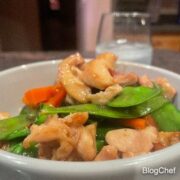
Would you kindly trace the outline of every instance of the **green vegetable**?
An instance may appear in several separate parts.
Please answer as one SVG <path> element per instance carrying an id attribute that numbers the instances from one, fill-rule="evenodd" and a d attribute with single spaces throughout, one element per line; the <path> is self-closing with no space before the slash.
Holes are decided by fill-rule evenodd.
<path id="1" fill-rule="evenodd" d="M 97 139 L 96 142 L 96 147 L 98 153 L 103 147 L 106 143 L 105 140 L 101 140 Z"/>
<path id="2" fill-rule="evenodd" d="M 22 115 L 26 116 L 26 118 L 32 121 L 34 121 L 38 114 L 39 110 L 39 108 L 33 108 L 28 106 L 24 106 L 20 113 L 20 115 Z"/>
<path id="3" fill-rule="evenodd" d="M 111 130 L 115 128 L 108 127 L 102 126 L 98 127 L 100 126 L 97 127 L 96 138 L 96 147 L 98 152 L 101 150 L 104 145 L 106 145 L 105 138 L 106 133 Z"/>
<path id="4" fill-rule="evenodd" d="M 29 135 L 30 131 L 27 127 L 19 130 L 17 130 L 14 131 L 6 137 L 6 140 L 10 140 L 21 137 L 27 137 L 25 136 Z"/>
<path id="5" fill-rule="evenodd" d="M 38 153 L 38 147 L 37 149 L 36 145 L 32 145 L 28 148 L 26 150 L 23 146 L 21 142 L 12 142 L 14 143 L 10 143 L 7 149 L 7 151 L 17 154 L 31 157 L 37 157 Z"/>
<path id="6" fill-rule="evenodd" d="M 30 122 L 25 115 L 20 115 L 18 116 L 17 116 L 1 120 L 0 123 L 0 140 L 7 140 L 15 138 L 24 136 L 26 134 L 27 130 L 28 129 L 24 129 L 26 128 L 31 124 L 31 120 Z"/>
<path id="7" fill-rule="evenodd" d="M 11 140 L 20 137 L 24 137 L 28 135 L 29 133 L 29 131 L 28 126 L 33 123 L 33 122 L 38 114 L 38 111 L 40 110 L 26 106 L 21 110 L 21 111 L 19 116 L 12 117 L 5 119 L 1 120 L 0 123 L 0 140 Z"/>
<path id="8" fill-rule="evenodd" d="M 166 103 L 169 101 L 166 99 L 161 95 L 154 97 L 145 102 L 140 104 L 136 106 L 125 108 L 114 108 L 106 106 L 97 105 L 93 104 L 85 104 L 69 106 L 62 107 L 56 108 L 51 106 L 45 105 L 42 108 L 40 112 L 40 114 L 65 114 L 79 112 L 87 112 L 91 115 L 99 116 L 109 118 L 116 118 L 118 119 L 123 118 L 121 119 L 135 118 L 139 117 L 144 116 L 158 109 Z"/>
<path id="9" fill-rule="evenodd" d="M 123 91 L 115 98 L 107 104 L 108 106 L 115 107 L 128 107 L 137 105 L 142 103 L 152 98 L 153 97 L 157 96 L 161 92 L 160 88 L 154 87 L 156 88 L 151 88 L 140 86 L 136 87 L 127 87 L 123 88 Z"/>
<path id="10" fill-rule="evenodd" d="M 36 118 L 34 122 L 34 123 L 39 125 L 43 123 L 47 120 L 48 116 L 47 114 L 39 114 Z"/>
<path id="11" fill-rule="evenodd" d="M 111 127 L 101 126 L 99 127 L 100 126 L 97 127 L 96 138 L 100 140 L 104 140 L 105 138 L 106 133 L 111 130 L 119 128 L 117 127 Z"/>
<path id="12" fill-rule="evenodd" d="M 169 102 L 163 95 L 159 95 L 159 96 L 154 97 L 143 103 L 139 105 L 135 106 L 129 108 L 129 113 L 133 116 L 134 116 L 133 118 L 139 117 L 147 115 L 156 110 L 160 108 L 165 104 Z"/>
<path id="13" fill-rule="evenodd" d="M 56 108 L 51 106 L 45 105 L 43 106 L 41 110 L 41 114 L 65 114 L 79 112 L 87 112 L 92 115 L 103 116 L 101 117 L 116 118 L 121 118 L 119 117 L 127 118 L 131 116 L 127 113 L 127 112 L 123 110 L 123 111 L 115 109 L 110 107 L 104 106 L 93 104 L 80 104 L 82 105 L 77 105 L 67 106 Z"/>
<path id="14" fill-rule="evenodd" d="M 166 104 L 162 107 L 156 111 L 153 112 L 152 115 L 160 130 L 163 131 L 180 131 L 180 111 L 171 103 L 167 103 L 169 104 Z"/>

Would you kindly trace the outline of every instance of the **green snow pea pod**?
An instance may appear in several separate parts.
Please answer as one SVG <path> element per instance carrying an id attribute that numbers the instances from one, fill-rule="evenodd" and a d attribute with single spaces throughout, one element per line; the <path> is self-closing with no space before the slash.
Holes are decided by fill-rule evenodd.
<path id="1" fill-rule="evenodd" d="M 145 116 L 160 108 L 165 104 L 169 102 L 163 95 L 159 95 L 157 96 L 152 98 L 147 101 L 145 101 L 145 102 L 138 105 L 127 108 L 129 112 L 132 116 L 134 118 L 138 117 Z"/>
<path id="2" fill-rule="evenodd" d="M 169 104 L 165 104 L 164 106 L 157 110 L 152 113 L 152 115 L 160 130 L 163 131 L 180 131 L 180 111 L 171 103 L 167 103 Z"/>
<path id="3" fill-rule="evenodd" d="M 140 86 L 136 87 L 127 87 L 123 88 L 123 91 L 116 97 L 107 104 L 108 106 L 113 107 L 128 107 L 137 105 L 142 103 L 156 96 L 161 93 L 161 89 L 157 87 L 152 88 Z"/>
<path id="4" fill-rule="evenodd" d="M 11 142 L 6 150 L 13 153 L 26 156 L 33 157 L 37 157 L 38 153 L 38 149 L 36 145 L 31 145 L 29 148 L 25 149 L 22 144 L 22 142 Z"/>
<path id="5" fill-rule="evenodd" d="M 25 137 L 30 134 L 30 132 L 29 128 L 26 127 L 19 130 L 16 130 L 14 131 L 6 137 L 6 140 L 10 140 L 15 139 L 21 137 Z"/>
<path id="6" fill-rule="evenodd" d="M 24 106 L 20 112 L 20 115 L 24 115 L 25 116 L 30 120 L 34 121 L 38 114 L 39 110 L 39 108 L 33 108 L 28 106 Z"/>
<path id="7" fill-rule="evenodd" d="M 97 126 L 96 137 L 96 143 L 97 151 L 99 152 L 102 148 L 105 144 L 106 146 L 105 136 L 108 131 L 115 129 L 117 129 L 117 126 L 116 128 L 114 127 L 108 127 L 99 125 Z"/>
<path id="8" fill-rule="evenodd" d="M 118 118 L 122 117 L 125 118 L 129 118 L 130 116 L 127 112 L 123 110 L 123 111 L 116 109 L 110 107 L 93 104 L 84 104 L 68 106 L 61 107 L 57 108 L 43 104 L 45 105 L 42 108 L 40 113 L 43 114 L 64 114 L 80 112 L 87 112 L 92 115 L 95 115 L 110 118 Z"/>
<path id="9" fill-rule="evenodd" d="M 96 138 L 100 140 L 104 140 L 105 138 L 106 133 L 111 130 L 119 128 L 117 127 L 109 127 L 103 126 L 99 126 L 97 127 Z"/>
<path id="10" fill-rule="evenodd" d="M 101 140 L 97 139 L 96 142 L 96 148 L 98 153 L 101 149 L 102 149 L 105 144 L 106 146 L 106 144 L 105 140 L 103 140 L 99 139 Z"/>
<path id="11" fill-rule="evenodd" d="M 169 101 L 162 96 L 164 95 L 159 95 L 157 96 L 152 98 L 147 101 L 136 106 L 124 108 L 115 108 L 93 104 L 85 104 L 77 105 L 67 106 L 56 108 L 51 106 L 45 105 L 42 108 L 40 112 L 40 114 L 65 114 L 79 112 L 87 112 L 91 115 L 104 117 L 108 118 L 123 119 L 135 118 L 139 117 L 144 116 L 156 110 Z"/>
<path id="12" fill-rule="evenodd" d="M 34 123 L 39 125 L 44 123 L 47 119 L 48 118 L 48 114 L 39 114 L 36 118 L 34 122 Z"/>
<path id="13" fill-rule="evenodd" d="M 31 121 L 27 119 L 26 115 L 20 115 L 18 116 L 12 117 L 5 119 L 1 120 L 0 123 L 0 140 L 7 140 L 15 138 L 24 136 L 25 134 L 26 136 L 27 130 L 26 128 L 31 124 Z"/>
<path id="14" fill-rule="evenodd" d="M 0 123 L 0 140 L 11 140 L 20 137 L 24 137 L 28 135 L 29 133 L 29 131 L 28 126 L 32 123 L 33 123 L 37 115 L 39 110 L 37 109 L 32 108 L 27 106 L 25 106 L 21 111 L 19 115 L 19 116 L 12 117 L 5 119 L 1 120 Z"/>

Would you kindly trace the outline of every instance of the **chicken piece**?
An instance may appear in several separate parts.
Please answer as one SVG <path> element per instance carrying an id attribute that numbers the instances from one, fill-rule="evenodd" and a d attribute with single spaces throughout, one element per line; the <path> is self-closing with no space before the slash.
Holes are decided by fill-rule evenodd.
<path id="1" fill-rule="evenodd" d="M 74 113 L 69 115 L 62 119 L 62 120 L 66 125 L 70 126 L 79 127 L 86 123 L 86 122 L 88 119 L 88 113 L 86 112 L 76 112 L 78 113 Z"/>
<path id="2" fill-rule="evenodd" d="M 145 87 L 153 88 L 153 83 L 152 82 L 147 75 L 142 75 L 144 76 L 140 76 L 139 79 L 139 84 Z"/>
<path id="3" fill-rule="evenodd" d="M 122 87 L 120 85 L 116 84 L 115 85 L 109 86 L 109 87 L 104 90 L 106 91 L 101 91 L 95 94 L 91 94 L 87 96 L 88 100 L 95 104 L 99 104 L 104 105 L 106 104 L 112 99 L 116 96 L 122 91 Z"/>
<path id="4" fill-rule="evenodd" d="M 142 154 L 150 152 L 153 147 L 153 143 L 157 140 L 157 130 L 155 127 L 151 126 L 150 126 L 142 130 L 127 129 L 129 128 L 123 129 L 113 130 L 108 132 L 105 137 L 106 141 L 109 145 L 115 146 L 118 150 L 118 151 L 122 152 L 122 156 L 125 157 L 133 157 L 133 156 Z"/>
<path id="5" fill-rule="evenodd" d="M 130 73 L 124 74 L 126 73 L 122 74 L 115 74 L 113 78 L 114 78 L 114 82 L 120 84 L 122 86 L 135 85 L 138 81 L 138 76 L 134 73 Z"/>
<path id="6" fill-rule="evenodd" d="M 74 143 L 70 143 L 67 141 L 62 141 L 62 142 L 57 140 L 53 141 L 45 142 L 39 144 L 38 154 L 40 159 L 45 159 L 62 160 L 81 160 L 78 154 L 76 153 L 74 153 L 75 147 L 77 144 L 78 140 L 80 136 L 80 130 L 75 128 L 76 132 L 76 134 L 74 130 L 73 129 L 74 133 L 72 133 L 72 142 Z"/>
<path id="7" fill-rule="evenodd" d="M 77 53 L 65 59 L 59 64 L 58 73 L 58 79 L 57 81 L 62 83 L 66 90 L 68 94 L 76 100 L 82 103 L 86 103 L 87 101 L 86 96 L 91 93 L 91 89 L 82 81 L 81 81 L 77 75 L 73 74 L 73 70 L 72 72 L 73 67 L 75 67 L 84 63 L 84 59 Z"/>
<path id="8" fill-rule="evenodd" d="M 81 128 L 81 132 L 79 140 L 77 146 L 77 151 L 80 156 L 81 158 L 82 156 L 82 159 L 86 161 L 90 161 L 94 159 L 96 155 L 96 124 L 92 124 Z"/>
<path id="9" fill-rule="evenodd" d="M 10 114 L 7 112 L 0 112 L 0 120 L 2 120 L 10 117 Z"/>
<path id="10" fill-rule="evenodd" d="M 65 98 L 65 103 L 72 105 L 76 104 L 77 101 L 67 94 Z"/>
<path id="11" fill-rule="evenodd" d="M 67 141 L 62 141 L 61 143 L 60 141 L 60 146 L 58 147 L 56 151 L 54 151 L 52 158 L 52 160 L 66 160 L 71 154 L 74 148 L 74 146 L 70 143 Z"/>
<path id="12" fill-rule="evenodd" d="M 51 159 L 53 155 L 53 152 L 56 151 L 56 150 L 60 145 L 58 141 L 56 140 L 53 141 L 40 143 L 38 147 L 38 157 L 41 159 Z"/>
<path id="13" fill-rule="evenodd" d="M 66 160 L 67 161 L 83 161 L 83 160 L 79 154 L 78 154 L 76 150 L 74 150 L 69 156 Z"/>
<path id="14" fill-rule="evenodd" d="M 119 158 L 118 153 L 118 151 L 116 147 L 110 145 L 106 145 L 106 147 L 105 145 L 97 155 L 95 159 L 95 161 L 99 161 L 110 160 L 118 159 Z"/>
<path id="15" fill-rule="evenodd" d="M 160 78 L 162 77 L 158 78 L 154 81 L 160 86 L 161 86 L 164 91 L 164 93 L 165 97 L 169 99 L 169 100 L 173 99 L 173 98 L 176 94 L 176 89 L 172 86 L 171 85 L 166 78 Z"/>
<path id="16" fill-rule="evenodd" d="M 154 149 L 154 151 L 165 148 L 166 147 L 174 144 L 180 142 L 180 132 L 159 132 L 158 134 L 158 138 L 154 145 L 153 151 Z"/>
<path id="17" fill-rule="evenodd" d="M 37 126 L 39 125 L 32 125 L 30 129 L 31 130 L 31 134 L 25 138 L 23 144 L 25 148 L 29 147 L 29 146 L 31 142 L 42 143 L 57 140 L 65 140 L 69 141 L 71 137 L 72 138 L 76 136 L 74 135 L 77 134 L 76 130 L 78 129 L 76 127 L 78 127 L 82 125 L 87 121 L 88 117 L 88 113 L 86 112 L 81 112 L 83 113 L 78 112 L 65 117 L 65 118 L 58 119 L 58 117 L 56 116 L 50 117 L 44 124 Z M 69 126 L 73 126 L 75 127 L 73 128 Z M 75 143 L 75 142 L 73 138 L 73 143 Z"/>
<path id="18" fill-rule="evenodd" d="M 39 143 L 39 157 L 44 159 L 63 160 L 93 160 L 96 154 L 96 124 L 92 124 L 85 127 L 82 125 L 88 120 L 88 113 L 84 112 L 82 113 L 75 113 L 65 117 L 66 118 L 59 118 L 56 116 L 51 117 L 43 124 L 39 125 L 32 125 L 30 129 L 32 133 L 24 139 L 23 144 L 24 148 L 28 148 L 32 142 Z"/>
<path id="19" fill-rule="evenodd" d="M 81 79 L 88 85 L 92 87 L 94 87 L 98 89 L 103 90 L 110 86 L 114 84 L 114 81 L 112 76 L 110 72 L 110 70 L 113 70 L 116 62 L 117 58 L 114 54 L 110 53 L 105 53 L 98 55 L 95 59 L 87 63 L 83 68 Z"/>
<path id="20" fill-rule="evenodd" d="M 23 144 L 24 148 L 28 148 L 30 146 L 31 142 L 39 143 L 43 143 L 58 140 L 60 140 L 65 141 L 63 140 L 69 141 L 71 140 L 69 136 L 71 131 L 70 132 L 70 128 L 61 121 L 55 116 L 52 117 L 50 117 L 44 124 L 37 126 L 39 125 L 32 125 L 30 129 L 31 130 L 31 134 L 26 137 L 23 142 Z"/>

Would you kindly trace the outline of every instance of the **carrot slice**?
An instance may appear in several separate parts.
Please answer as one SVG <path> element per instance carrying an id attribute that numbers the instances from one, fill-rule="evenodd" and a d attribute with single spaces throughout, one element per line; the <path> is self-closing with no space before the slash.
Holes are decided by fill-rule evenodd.
<path id="1" fill-rule="evenodd" d="M 121 121 L 121 125 L 132 128 L 139 129 L 143 129 L 147 127 L 148 126 L 153 126 L 157 128 L 157 126 L 154 120 L 151 115 L 147 115 L 147 116 L 140 118 L 132 119 Z"/>
<path id="2" fill-rule="evenodd" d="M 60 84 L 58 85 L 50 86 L 37 88 L 33 89 L 31 89 L 26 92 L 25 93 L 23 97 L 23 101 L 26 105 L 30 106 L 34 106 L 33 107 L 45 102 L 49 101 L 52 97 L 57 96 L 59 97 L 57 98 L 53 98 L 57 100 L 55 104 L 58 104 L 58 100 L 60 105 L 60 101 L 65 97 L 65 91 L 64 87 Z M 55 101 L 55 100 L 51 100 L 51 101 Z"/>
<path id="3" fill-rule="evenodd" d="M 134 119 L 126 120 L 122 121 L 122 125 L 123 125 L 127 127 L 138 129 L 145 129 L 143 128 L 147 127 L 146 119 L 140 118 L 136 118 L 138 119 Z"/>
<path id="4" fill-rule="evenodd" d="M 64 88 L 61 88 L 57 89 L 57 90 L 56 94 L 49 99 L 46 103 L 51 105 L 55 107 L 56 107 L 60 106 L 65 96 L 66 96 L 66 92 Z"/>

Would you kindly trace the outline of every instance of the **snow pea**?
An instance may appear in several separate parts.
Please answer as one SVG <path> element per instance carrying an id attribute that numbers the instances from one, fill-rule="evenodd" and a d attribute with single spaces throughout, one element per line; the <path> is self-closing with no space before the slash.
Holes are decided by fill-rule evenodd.
<path id="1" fill-rule="evenodd" d="M 51 106 L 45 105 L 43 105 L 41 110 L 40 113 L 41 114 L 65 114 L 79 112 L 87 112 L 91 115 L 104 117 L 108 118 L 123 119 L 135 118 L 139 117 L 144 116 L 158 109 L 166 103 L 169 101 L 162 96 L 164 95 L 159 95 L 157 96 L 152 98 L 145 102 L 138 105 L 132 107 L 122 108 L 115 108 L 93 104 L 85 104 L 77 105 L 67 106 L 56 108 Z"/>
<path id="2" fill-rule="evenodd" d="M 25 149 L 22 144 L 22 142 L 13 142 L 9 143 L 9 145 L 6 150 L 13 153 L 26 156 L 33 157 L 37 157 L 38 153 L 38 149 L 36 145 L 31 145 L 29 148 Z"/>
<path id="3" fill-rule="evenodd" d="M 20 112 L 20 115 L 22 115 L 26 116 L 29 120 L 34 121 L 37 116 L 38 116 L 39 108 L 33 108 L 28 106 L 24 106 Z"/>
<path id="4" fill-rule="evenodd" d="M 18 116 L 12 117 L 5 119 L 1 120 L 0 123 L 0 140 L 7 140 L 15 138 L 24 136 L 26 134 L 27 130 L 28 129 L 24 129 L 26 128 L 30 125 L 31 121 L 29 121 L 25 115 L 20 115 Z"/>
<path id="5" fill-rule="evenodd" d="M 29 128 L 25 127 L 26 128 L 23 128 L 19 130 L 18 129 L 13 131 L 11 134 L 7 135 L 6 140 L 10 140 L 15 139 L 21 137 L 25 137 L 30 134 L 30 132 Z"/>
<path id="6" fill-rule="evenodd" d="M 98 140 L 100 139 L 96 139 L 96 148 L 98 153 L 101 149 L 102 149 L 105 144 L 106 146 L 106 144 L 105 140 L 100 140 L 102 139 Z"/>
<path id="7" fill-rule="evenodd" d="M 12 117 L 5 119 L 1 120 L 0 123 L 0 140 L 11 140 L 20 137 L 24 137 L 28 135 L 29 133 L 29 131 L 28 126 L 33 123 L 35 119 L 38 114 L 39 110 L 38 108 L 34 108 L 26 106 L 24 107 L 23 107 L 19 115 L 19 116 Z"/>
<path id="8" fill-rule="evenodd" d="M 34 122 L 34 123 L 39 125 L 44 123 L 47 119 L 48 118 L 48 114 L 39 114 L 36 118 Z"/>
<path id="9" fill-rule="evenodd" d="M 43 106 L 41 110 L 41 114 L 65 114 L 79 112 L 87 112 L 92 115 L 100 116 L 110 118 L 121 118 L 119 117 L 128 118 L 130 115 L 125 111 L 121 111 L 110 107 L 104 106 L 93 104 L 82 104 L 78 105 L 67 106 L 56 108 L 51 106 L 45 105 Z"/>
<path id="10" fill-rule="evenodd" d="M 134 118 L 138 117 L 145 116 L 160 108 L 165 104 L 169 102 L 163 95 L 159 95 L 157 96 L 152 98 L 147 101 L 145 101 L 145 102 L 138 105 L 127 108 L 129 112 L 133 117 Z"/>
<path id="11" fill-rule="evenodd" d="M 106 145 L 105 136 L 108 131 L 115 129 L 116 128 L 103 126 L 101 124 L 97 126 L 96 137 L 96 147 L 98 152 L 101 150 L 104 145 Z"/>
<path id="12" fill-rule="evenodd" d="M 167 103 L 169 104 L 166 104 L 159 109 L 153 112 L 152 115 L 160 130 L 163 131 L 180 131 L 180 110 L 179 110 L 171 103 Z"/>
<path id="13" fill-rule="evenodd" d="M 114 130 L 112 129 L 116 129 L 119 127 L 109 127 L 103 126 L 99 126 L 97 127 L 96 138 L 99 140 L 104 140 L 105 138 L 106 133 L 109 131 Z"/>
<path id="14" fill-rule="evenodd" d="M 157 96 L 161 92 L 160 88 L 156 87 L 152 88 L 140 86 L 136 87 L 124 87 L 122 92 L 116 97 L 107 104 L 108 106 L 113 107 L 128 107 L 137 105 L 142 103 L 152 98 L 153 97 Z"/>

